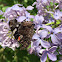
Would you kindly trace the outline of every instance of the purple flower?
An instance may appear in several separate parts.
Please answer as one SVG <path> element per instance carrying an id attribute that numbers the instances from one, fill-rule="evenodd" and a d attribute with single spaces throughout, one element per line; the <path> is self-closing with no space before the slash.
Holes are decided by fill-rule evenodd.
<path id="1" fill-rule="evenodd" d="M 59 50 L 58 50 L 61 55 L 62 53 L 62 45 L 61 47 L 62 43 L 62 27 L 60 26 L 56 28 L 52 29 L 50 26 L 42 25 L 44 26 L 40 26 L 44 28 L 43 30 L 40 30 L 39 31 L 40 27 L 37 31 L 38 36 L 39 35 L 41 39 L 46 38 L 52 37 L 51 38 L 52 43 L 56 45 L 58 48 L 59 46 Z M 43 44 L 46 42 L 42 43 L 43 48 L 44 47 L 46 46 Z M 43 34 L 42 35 L 42 31 L 45 33 Z M 50 32 L 50 34 L 47 33 Z M 48 30 L 45 30 L 46 29 Z M 44 45 L 44 46 L 43 46 L 43 45 Z"/>
<path id="2" fill-rule="evenodd" d="M 58 11 L 55 11 L 54 15 L 53 15 L 56 20 L 60 19 L 61 21 L 62 13 L 60 10 L 56 10 Z"/>
<path id="3" fill-rule="evenodd" d="M 3 13 L 0 9 L 0 15 L 3 15 Z"/>
<path id="4" fill-rule="evenodd" d="M 37 1 L 33 3 L 33 7 L 35 4 L 38 11 L 37 13 L 40 15 L 46 16 L 44 15 L 48 16 L 45 14 L 47 14 L 46 10 L 49 11 L 55 11 L 55 9 L 56 9 L 61 6 L 59 6 L 59 5 L 61 1 L 62 0 L 35 0 Z M 58 3 L 58 5 L 55 5 L 55 3 Z M 53 10 L 52 8 L 53 6 Z"/>
<path id="5" fill-rule="evenodd" d="M 18 21 L 16 22 L 21 22 L 25 20 L 27 18 L 25 16 L 21 16 L 16 19 Z"/>
<path id="6" fill-rule="evenodd" d="M 38 35 L 43 39 L 44 38 L 48 35 L 48 31 L 44 29 L 45 30 L 40 30 L 38 31 Z"/>
<path id="7" fill-rule="evenodd" d="M 60 1 L 59 6 L 58 4 L 60 11 L 62 8 L 62 1 Z"/>
<path id="8" fill-rule="evenodd" d="M 0 25 L 0 44 L 3 48 L 8 47 L 13 49 L 13 50 L 17 47 L 19 47 L 19 43 L 15 40 L 12 32 L 11 32 L 8 24 L 4 22 L 1 22 Z"/>
<path id="9" fill-rule="evenodd" d="M 30 6 L 29 6 L 25 9 L 27 10 L 31 10 L 35 8 L 31 6 Z"/>
<path id="10" fill-rule="evenodd" d="M 49 49 L 42 51 L 41 49 L 40 53 L 42 53 L 43 51 L 43 53 L 40 59 L 42 61 L 40 62 L 45 62 L 47 58 L 47 54 L 48 56 L 52 61 L 56 61 L 57 59 L 55 54 L 53 53 L 55 52 L 57 47 L 55 46 L 54 46 Z"/>
<path id="11" fill-rule="evenodd" d="M 48 56 L 52 61 L 56 61 L 57 59 L 55 54 L 53 54 L 55 52 L 57 47 L 56 46 L 54 46 L 50 48 L 50 45 L 49 42 L 42 40 L 42 39 L 40 39 L 40 36 L 38 34 L 34 34 L 32 38 L 33 39 L 33 41 L 31 41 L 31 48 L 29 49 L 29 53 L 32 54 L 33 52 L 36 53 L 38 56 L 40 56 L 40 60 L 41 60 L 41 62 L 45 62 L 47 58 L 47 54 L 48 54 Z M 42 47 L 46 48 L 46 49 L 42 49 Z M 42 54 L 42 56 L 40 54 Z M 50 49 L 49 48 L 50 48 Z"/>
<path id="12" fill-rule="evenodd" d="M 31 18 L 35 18 L 34 17 L 33 15 L 30 15 L 30 12 L 29 14 L 26 10 L 25 12 L 25 16 L 19 16 L 17 19 L 18 22 L 21 22 L 25 20 L 26 21 L 30 21 Z"/>
<path id="13" fill-rule="evenodd" d="M 4 14 L 4 17 L 9 20 L 11 20 L 18 17 L 19 16 L 23 16 L 25 11 L 25 8 L 23 7 L 18 7 L 21 6 L 21 4 L 17 4 L 11 7 L 7 8 Z M 18 5 L 19 5 L 20 6 L 18 6 Z"/>
<path id="14" fill-rule="evenodd" d="M 36 15 L 33 22 L 35 24 L 35 28 L 38 28 L 38 26 L 41 26 L 43 21 L 44 21 L 44 17 L 42 16 Z"/>
<path id="15" fill-rule="evenodd" d="M 52 30 L 53 34 L 51 32 L 51 36 L 50 34 L 52 42 L 57 45 L 58 44 L 60 44 L 60 41 L 56 35 L 57 34 L 62 32 L 62 29 L 61 29 L 58 27 Z"/>
<path id="16" fill-rule="evenodd" d="M 42 47 L 40 44 L 42 43 L 38 40 L 35 41 L 33 41 L 35 42 L 31 41 L 31 48 L 28 49 L 29 53 L 32 54 L 33 52 L 37 54 L 38 56 L 40 51 Z"/>
<path id="17" fill-rule="evenodd" d="M 53 30 L 51 26 L 48 26 L 43 24 L 40 28 L 42 28 L 46 29 L 50 32 Z"/>
<path id="18" fill-rule="evenodd" d="M 58 50 L 59 54 L 61 54 L 62 56 L 62 33 L 58 33 L 56 34 L 57 40 L 60 42 L 58 44 L 60 45 L 56 45 L 60 48 Z"/>
<path id="19" fill-rule="evenodd" d="M 39 25 L 44 21 L 44 17 L 42 16 L 36 15 L 34 19 L 34 23 L 36 24 L 40 24 Z"/>
<path id="20" fill-rule="evenodd" d="M 32 38 L 31 44 L 31 48 L 28 49 L 28 50 L 31 55 L 33 52 L 37 54 L 39 56 L 40 51 L 42 48 L 43 47 L 48 49 L 50 46 L 49 42 L 45 41 L 41 39 L 40 40 L 40 36 L 36 34 L 34 34 Z"/>
<path id="21" fill-rule="evenodd" d="M 32 42 L 32 47 L 36 46 L 34 45 L 39 46 L 40 43 L 41 45 L 41 46 L 45 48 L 49 48 L 50 46 L 49 42 L 45 41 L 41 39 L 40 40 L 40 36 L 36 34 L 34 34 L 32 38 L 34 42 Z"/>
<path id="22" fill-rule="evenodd" d="M 27 22 L 29 19 L 29 22 L 31 18 L 35 18 L 34 17 L 33 15 L 29 15 L 31 14 L 26 11 L 27 10 L 32 10 L 34 8 L 32 6 L 28 6 L 26 9 L 23 5 L 19 4 L 16 4 L 11 7 L 7 8 L 4 14 L 4 16 L 7 20 L 8 18 L 8 22 L 9 21 L 13 19 L 17 19 L 18 22 L 21 22 L 25 20 L 25 18 Z M 20 6 L 21 6 L 21 7 L 20 8 Z"/>
<path id="23" fill-rule="evenodd" d="M 43 25 L 38 29 L 37 30 L 36 32 L 39 34 L 39 29 L 42 28 L 46 29 L 48 29 L 44 31 L 47 33 L 44 34 L 43 35 L 43 36 L 47 37 L 49 35 L 50 38 L 51 37 L 52 42 L 55 44 L 60 44 L 60 43 L 56 35 L 58 33 L 62 32 L 62 29 L 58 27 L 54 29 L 53 29 L 49 26 Z M 41 39 L 42 38 L 42 34 L 39 35 L 41 35 Z M 49 31 L 50 33 L 51 34 L 48 34 Z M 41 31 L 42 30 L 40 30 L 40 31 Z"/>

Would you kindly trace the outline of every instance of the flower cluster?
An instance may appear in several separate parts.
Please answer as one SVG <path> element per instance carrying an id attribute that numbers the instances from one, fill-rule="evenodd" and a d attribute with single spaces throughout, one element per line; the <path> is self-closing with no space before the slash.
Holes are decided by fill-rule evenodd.
<path id="1" fill-rule="evenodd" d="M 8 47 L 13 49 L 14 51 L 15 47 L 19 47 L 19 45 L 17 41 L 18 40 L 15 40 L 13 35 L 12 32 L 11 32 L 8 24 L 4 22 L 1 22 L 0 25 L 0 44 L 3 48 Z"/>
<path id="2" fill-rule="evenodd" d="M 22 22 L 24 20 L 29 21 L 31 17 L 32 18 L 35 16 L 31 15 L 29 15 L 31 14 L 26 11 L 27 10 L 31 10 L 35 7 L 29 6 L 26 8 L 22 5 L 21 4 L 17 4 L 11 7 L 7 8 L 3 16 L 7 19 L 9 20 L 7 21 L 13 20 L 11 19 L 15 19 L 19 22 Z"/>
<path id="3" fill-rule="evenodd" d="M 43 62 L 45 62 L 47 58 L 47 54 L 49 58 L 49 59 L 53 61 L 56 61 L 57 60 L 57 56 L 62 55 L 62 1 L 60 0 L 36 0 L 36 2 L 34 2 L 32 6 L 28 6 L 26 9 L 23 5 L 19 4 L 17 4 L 11 7 L 7 8 L 5 12 L 2 12 L 0 9 L 0 15 L 3 15 L 5 17 L 4 22 L 1 20 L 0 21 L 0 44 L 3 48 L 8 47 L 13 49 L 13 50 L 17 48 L 15 47 L 19 47 L 19 43 L 15 38 L 13 32 L 12 33 L 11 29 L 9 25 L 9 22 L 14 19 L 18 20 L 17 21 L 17 23 L 21 23 L 20 24 L 25 21 L 29 21 L 27 22 L 31 21 L 31 18 L 33 18 L 33 23 L 35 24 L 34 28 L 34 32 L 35 30 L 33 37 L 32 35 L 31 46 L 28 50 L 28 51 L 31 55 L 33 53 L 39 56 L 40 57 L 40 61 Z M 37 11 L 38 9 L 37 15 L 33 16 L 35 15 L 30 15 L 30 13 L 26 10 L 32 10 L 34 9 L 34 5 L 36 5 Z"/>
<path id="4" fill-rule="evenodd" d="M 13 31 L 11 31 L 11 28 L 9 22 L 11 22 L 12 19 L 14 23 L 13 25 L 15 25 L 16 24 L 18 26 L 17 23 L 14 22 L 14 19 L 16 19 L 18 23 L 20 23 L 26 20 L 26 21 L 30 21 L 31 18 L 34 18 L 34 16 L 33 15 L 30 15 L 30 13 L 29 12 L 27 12 L 27 10 L 32 10 L 35 7 L 29 6 L 27 8 L 23 7 L 23 5 L 20 4 L 17 4 L 11 7 L 7 8 L 5 12 L 3 12 L 0 10 L 0 15 L 3 15 L 3 17 L 5 17 L 5 19 L 3 20 L 3 19 L 0 19 L 0 44 L 4 49 L 6 47 L 12 48 L 14 50 L 16 47 L 19 47 L 19 42 L 15 39 L 15 37 L 14 37 L 14 32 Z M 11 25 L 13 27 L 12 24 Z M 16 29 L 14 31 L 16 30 Z M 15 27 L 14 27 L 15 28 Z"/>

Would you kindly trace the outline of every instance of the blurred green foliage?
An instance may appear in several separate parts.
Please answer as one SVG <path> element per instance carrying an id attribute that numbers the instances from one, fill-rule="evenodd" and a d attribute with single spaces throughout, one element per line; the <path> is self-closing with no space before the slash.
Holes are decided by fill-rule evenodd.
<path id="1" fill-rule="evenodd" d="M 29 55 L 31 54 L 28 54 L 27 50 L 20 50 L 19 48 L 14 51 L 12 49 L 8 48 L 3 49 L 3 48 L 0 47 L 0 62 L 40 62 L 40 61 L 39 57 L 33 54 Z"/>

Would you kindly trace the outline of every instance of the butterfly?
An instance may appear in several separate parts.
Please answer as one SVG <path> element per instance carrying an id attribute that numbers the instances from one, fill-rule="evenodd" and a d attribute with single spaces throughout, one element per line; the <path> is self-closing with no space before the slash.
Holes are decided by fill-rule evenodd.
<path id="1" fill-rule="evenodd" d="M 31 44 L 32 37 L 34 33 L 34 23 L 31 21 L 24 21 L 20 23 L 19 24 L 15 18 L 14 20 L 10 20 L 9 24 L 10 28 L 13 33 L 15 38 L 21 45 L 21 49 L 25 49 L 26 48 Z"/>

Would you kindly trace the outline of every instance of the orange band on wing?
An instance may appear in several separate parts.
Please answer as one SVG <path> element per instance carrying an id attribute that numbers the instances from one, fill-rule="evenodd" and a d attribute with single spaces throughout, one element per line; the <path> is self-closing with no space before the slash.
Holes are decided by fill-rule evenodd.
<path id="1" fill-rule="evenodd" d="M 19 35 L 18 40 L 19 42 L 21 40 Z"/>

